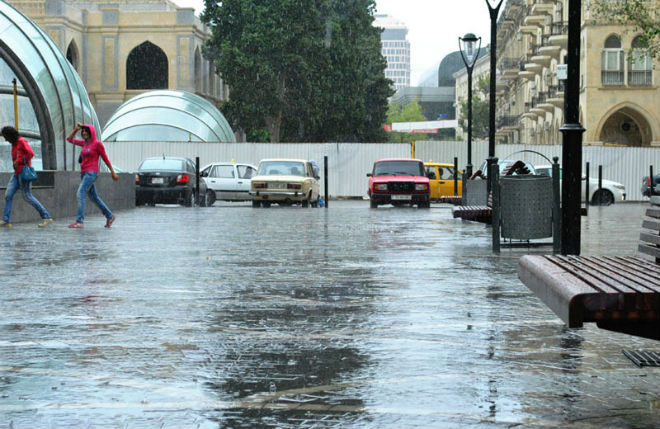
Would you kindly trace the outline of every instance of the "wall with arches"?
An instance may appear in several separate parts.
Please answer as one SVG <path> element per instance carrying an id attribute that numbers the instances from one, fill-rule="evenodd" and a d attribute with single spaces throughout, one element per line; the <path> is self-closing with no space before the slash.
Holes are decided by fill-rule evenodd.
<path id="1" fill-rule="evenodd" d="M 194 14 L 193 8 L 180 8 L 165 0 L 159 2 L 138 0 L 119 2 L 92 0 L 83 7 L 74 7 L 63 0 L 45 0 L 43 9 L 31 9 L 29 16 L 48 33 L 81 76 L 102 126 L 122 103 L 145 91 L 156 89 L 178 89 L 192 92 L 214 101 L 225 99 L 226 88 L 220 77 L 215 74 L 214 66 L 201 55 L 203 43 L 210 33 Z M 20 8 L 22 1 L 18 0 L 11 3 Z"/>

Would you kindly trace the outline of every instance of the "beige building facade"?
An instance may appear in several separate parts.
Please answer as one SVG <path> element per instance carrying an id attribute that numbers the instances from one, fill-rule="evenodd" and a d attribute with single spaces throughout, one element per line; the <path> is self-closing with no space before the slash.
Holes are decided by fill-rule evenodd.
<path id="1" fill-rule="evenodd" d="M 564 122 L 564 85 L 562 79 L 562 70 L 566 63 L 568 39 L 568 0 L 508 0 L 498 22 L 497 55 L 497 89 L 496 138 L 499 143 L 559 144 L 563 141 L 560 129 Z M 582 17 L 580 80 L 580 122 L 586 130 L 583 138 L 584 144 L 595 145 L 604 144 L 636 147 L 660 146 L 660 79 L 658 73 L 660 62 L 652 59 L 644 49 L 638 34 L 621 26 L 594 22 L 587 7 L 583 5 Z M 466 74 L 459 72 L 457 78 L 457 104 L 461 96 L 466 98 Z M 489 74 L 489 67 L 477 65 L 473 78 L 476 82 L 479 74 Z"/>
<path id="2" fill-rule="evenodd" d="M 210 32 L 195 15 L 193 8 L 181 8 L 166 0 L 96 0 L 78 1 L 48 0 L 17 0 L 8 2 L 32 19 L 50 36 L 81 76 L 102 126 L 119 106 L 133 97 L 146 91 L 156 89 L 171 89 L 191 92 L 215 102 L 227 99 L 229 90 L 215 71 L 213 64 L 205 59 L 201 52 L 204 41 L 210 36 Z"/>

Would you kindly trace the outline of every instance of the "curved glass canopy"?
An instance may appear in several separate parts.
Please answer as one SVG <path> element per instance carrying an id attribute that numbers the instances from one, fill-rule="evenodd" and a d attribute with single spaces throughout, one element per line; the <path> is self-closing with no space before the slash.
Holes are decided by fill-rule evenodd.
<path id="1" fill-rule="evenodd" d="M 124 141 L 185 141 L 208 142 L 235 142 L 235 137 L 230 126 L 222 114 L 212 103 L 201 97 L 188 92 L 176 90 L 154 90 L 139 95 L 129 100 L 119 107 L 107 123 L 102 134 L 103 142 Z"/>
<path id="2" fill-rule="evenodd" d="M 18 89 L 18 118 L 19 132 L 31 140 L 38 155 L 40 149 L 45 169 L 74 169 L 77 163 L 74 146 L 66 143 L 65 138 L 77 122 L 90 123 L 100 130 L 98 120 L 83 84 L 72 65 L 68 62 L 55 43 L 31 20 L 5 2 L 0 2 L 0 101 L 2 105 L 3 124 L 14 124 L 13 89 L 12 80 L 16 78 Z"/>

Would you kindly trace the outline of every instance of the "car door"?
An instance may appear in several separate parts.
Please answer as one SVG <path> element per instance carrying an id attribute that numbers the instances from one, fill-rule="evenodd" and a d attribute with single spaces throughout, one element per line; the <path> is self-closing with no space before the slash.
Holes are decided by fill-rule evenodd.
<path id="1" fill-rule="evenodd" d="M 236 175 L 235 166 L 232 164 L 215 164 L 212 168 L 206 181 L 209 188 L 214 190 L 216 194 L 216 199 L 221 200 L 230 200 L 235 199 L 237 193 L 236 186 Z"/>
<path id="2" fill-rule="evenodd" d="M 455 170 L 453 166 L 437 166 L 437 173 L 438 185 L 440 196 L 454 196 L 454 172 Z M 461 173 L 459 172 L 457 181 L 457 194 L 458 196 L 462 195 L 462 184 Z"/>
<path id="3" fill-rule="evenodd" d="M 251 186 L 251 178 L 256 175 L 257 170 L 254 166 L 243 164 L 236 164 L 237 178 L 235 188 L 235 198 L 239 200 L 251 200 L 249 193 Z"/>

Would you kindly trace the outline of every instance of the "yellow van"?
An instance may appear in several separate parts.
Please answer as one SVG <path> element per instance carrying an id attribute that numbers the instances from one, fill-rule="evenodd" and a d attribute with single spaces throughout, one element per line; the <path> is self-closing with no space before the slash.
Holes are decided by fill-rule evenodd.
<path id="1" fill-rule="evenodd" d="M 445 163 L 436 163 L 431 161 L 424 163 L 425 173 L 429 179 L 430 185 L 430 196 L 431 200 L 436 200 L 446 196 L 454 196 L 454 165 Z M 457 196 L 462 196 L 462 170 L 457 170 Z"/>

